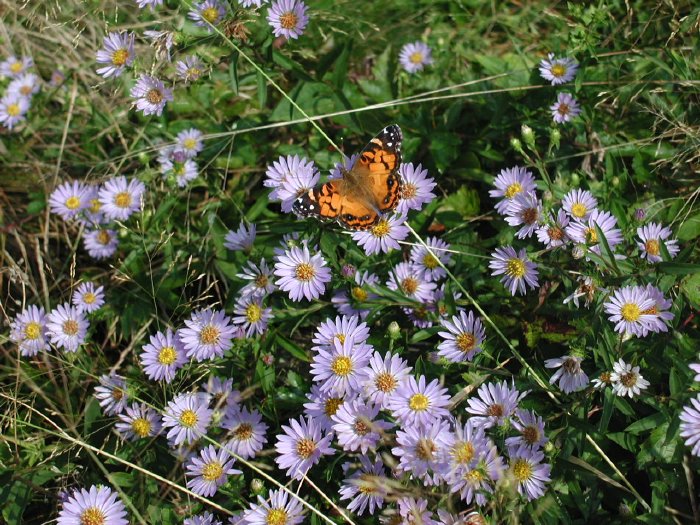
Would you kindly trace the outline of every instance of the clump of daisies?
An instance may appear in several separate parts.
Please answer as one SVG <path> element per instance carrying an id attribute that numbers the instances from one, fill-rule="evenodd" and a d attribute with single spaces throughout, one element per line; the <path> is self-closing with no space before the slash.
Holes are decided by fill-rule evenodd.
<path id="1" fill-rule="evenodd" d="M 17 126 L 24 122 L 32 103 L 32 97 L 40 91 L 42 82 L 40 77 L 36 74 L 31 72 L 34 65 L 33 59 L 28 56 L 19 56 L 11 55 L 0 62 L 0 90 L 4 90 L 0 96 L 0 126 L 12 131 Z"/>
<path id="2" fill-rule="evenodd" d="M 158 162 L 160 166 L 160 171 L 165 180 L 175 184 L 181 188 L 185 187 L 199 175 L 199 168 L 196 159 L 197 155 L 204 149 L 203 137 L 203 133 L 199 130 L 195 128 L 189 128 L 178 133 L 175 139 L 175 143 L 164 147 L 159 151 Z"/>

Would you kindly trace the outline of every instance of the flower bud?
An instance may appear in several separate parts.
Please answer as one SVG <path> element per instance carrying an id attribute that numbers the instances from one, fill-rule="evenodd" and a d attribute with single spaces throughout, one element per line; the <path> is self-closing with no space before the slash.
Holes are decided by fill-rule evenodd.
<path id="1" fill-rule="evenodd" d="M 351 278 L 355 275 L 356 271 L 356 267 L 354 265 L 350 264 L 344 264 L 341 269 L 341 272 L 343 276 L 347 278 Z"/>
<path id="2" fill-rule="evenodd" d="M 397 340 L 401 335 L 401 332 L 400 327 L 397 322 L 393 321 L 389 324 L 388 329 L 388 333 L 389 337 L 393 340 Z"/>
<path id="3" fill-rule="evenodd" d="M 513 138 L 510 140 L 510 144 L 513 149 L 520 153 L 524 153 L 523 150 L 521 141 L 517 138 Z"/>
<path id="4" fill-rule="evenodd" d="M 576 259 L 580 259 L 584 257 L 585 253 L 585 249 L 582 245 L 578 244 L 580 245 L 575 245 L 572 249 L 572 256 Z"/>
<path id="5" fill-rule="evenodd" d="M 641 208 L 637 208 L 634 213 L 634 218 L 638 221 L 642 221 L 646 218 L 646 213 L 645 209 Z"/>
<path id="6" fill-rule="evenodd" d="M 534 150 L 535 146 L 535 135 L 533 129 L 526 125 L 524 123 L 521 127 L 521 136 L 523 140 L 530 150 Z"/>
<path id="7" fill-rule="evenodd" d="M 264 482 L 261 479 L 257 478 L 253 478 L 255 479 L 251 480 L 250 487 L 252 492 L 256 495 L 262 493 L 265 488 Z"/>
<path id="8" fill-rule="evenodd" d="M 560 145 L 561 133 L 559 129 L 557 128 L 550 128 L 550 147 L 558 149 Z"/>

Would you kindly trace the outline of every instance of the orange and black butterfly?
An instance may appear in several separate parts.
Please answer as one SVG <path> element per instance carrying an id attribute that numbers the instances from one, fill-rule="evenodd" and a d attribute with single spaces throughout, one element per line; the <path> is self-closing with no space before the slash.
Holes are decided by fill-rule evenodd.
<path id="1" fill-rule="evenodd" d="M 367 230 L 379 222 L 381 215 L 395 209 L 401 197 L 402 183 L 399 170 L 402 161 L 401 154 L 402 134 L 399 125 L 390 125 L 385 128 L 364 147 L 354 165 L 348 170 L 341 168 L 342 178 L 336 179 L 320 184 L 300 196 L 293 205 L 293 211 L 299 215 L 316 217 L 323 220 L 335 220 L 348 229 L 357 230 Z"/>

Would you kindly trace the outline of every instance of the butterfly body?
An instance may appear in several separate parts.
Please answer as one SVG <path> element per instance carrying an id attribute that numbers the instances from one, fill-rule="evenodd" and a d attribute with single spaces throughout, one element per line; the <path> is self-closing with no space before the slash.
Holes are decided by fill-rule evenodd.
<path id="1" fill-rule="evenodd" d="M 355 163 L 350 169 L 341 169 L 341 177 L 321 184 L 301 195 L 293 205 L 293 211 L 299 215 L 316 217 L 322 220 L 335 220 L 345 227 L 354 230 L 367 230 L 379 222 L 382 214 L 395 209 L 401 196 L 402 182 L 399 173 L 399 167 L 401 163 L 401 149 L 402 135 L 399 126 L 393 125 L 386 127 L 364 147 Z"/>

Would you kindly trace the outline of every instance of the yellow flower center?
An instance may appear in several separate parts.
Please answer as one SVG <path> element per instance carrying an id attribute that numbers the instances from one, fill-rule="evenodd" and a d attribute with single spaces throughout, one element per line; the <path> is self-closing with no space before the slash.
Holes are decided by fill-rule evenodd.
<path id="1" fill-rule="evenodd" d="M 428 408 L 430 403 L 429 399 L 426 395 L 419 393 L 412 395 L 409 399 L 409 408 L 414 411 L 419 412 L 424 411 Z"/>
<path id="2" fill-rule="evenodd" d="M 91 292 L 86 292 L 83 296 L 83 302 L 87 304 L 93 304 L 96 300 L 97 298 L 95 294 Z"/>
<path id="3" fill-rule="evenodd" d="M 253 427 L 248 423 L 241 423 L 238 427 L 234 432 L 234 437 L 239 440 L 248 440 L 252 437 L 253 433 Z"/>
<path id="4" fill-rule="evenodd" d="M 22 62 L 18 61 L 17 61 L 10 65 L 10 71 L 15 74 L 19 73 L 23 70 L 23 66 Z"/>
<path id="5" fill-rule="evenodd" d="M 160 104 L 163 100 L 163 95 L 161 91 L 157 89 L 153 88 L 148 91 L 145 97 L 148 102 L 152 104 Z"/>
<path id="6" fill-rule="evenodd" d="M 411 295 L 415 293 L 418 287 L 418 280 L 412 277 L 406 277 L 401 283 L 401 288 L 407 295 Z"/>
<path id="7" fill-rule="evenodd" d="M 476 469 L 474 469 L 465 473 L 463 477 L 469 483 L 474 486 L 478 485 L 484 478 L 483 473 Z"/>
<path id="8" fill-rule="evenodd" d="M 587 207 L 582 203 L 578 202 L 574 204 L 573 204 L 571 208 L 571 211 L 572 215 L 578 218 L 581 218 L 585 216 L 587 212 Z"/>
<path id="9" fill-rule="evenodd" d="M 351 294 L 354 299 L 359 302 L 363 302 L 367 300 L 368 296 L 368 294 L 362 287 L 356 286 L 351 290 Z"/>
<path id="10" fill-rule="evenodd" d="M 525 275 L 526 271 L 526 267 L 524 262 L 517 258 L 512 258 L 508 260 L 506 267 L 506 275 L 515 278 L 521 278 Z"/>
<path id="11" fill-rule="evenodd" d="M 201 74 L 201 70 L 198 68 L 194 67 L 187 69 L 186 76 L 190 78 L 197 79 Z"/>
<path id="12" fill-rule="evenodd" d="M 462 352 L 466 353 L 474 349 L 476 340 L 473 334 L 464 332 L 458 335 L 456 338 L 455 342 L 457 346 Z"/>
<path id="13" fill-rule="evenodd" d="M 207 481 L 213 481 L 219 478 L 223 475 L 223 467 L 220 462 L 216 461 L 211 462 L 206 464 L 202 469 L 202 478 Z"/>
<path id="14" fill-rule="evenodd" d="M 97 199 L 91 199 L 90 202 L 90 211 L 93 213 L 97 213 L 99 212 L 101 208 L 101 204 L 99 200 Z"/>
<path id="15" fill-rule="evenodd" d="M 20 115 L 21 111 L 20 106 L 17 104 L 12 103 L 14 104 L 9 104 L 6 109 L 6 111 L 10 117 L 16 117 Z"/>
<path id="16" fill-rule="evenodd" d="M 25 339 L 31 340 L 35 340 L 39 338 L 41 334 L 41 326 L 38 322 L 30 321 L 25 325 L 24 329 L 24 333 Z"/>
<path id="17" fill-rule="evenodd" d="M 289 30 L 295 28 L 298 22 L 298 18 L 296 14 L 290 11 L 291 12 L 287 12 L 280 16 L 280 24 L 283 29 Z"/>
<path id="18" fill-rule="evenodd" d="M 295 275 L 297 280 L 307 282 L 311 280 L 315 276 L 316 272 L 314 268 L 311 264 L 307 263 L 301 263 L 296 267 L 295 271 Z"/>
<path id="19" fill-rule="evenodd" d="M 429 269 L 433 269 L 437 267 L 438 265 L 438 259 L 432 255 L 430 254 L 426 254 L 423 259 L 423 263 L 425 267 Z"/>
<path id="20" fill-rule="evenodd" d="M 246 307 L 245 313 L 247 321 L 252 324 L 257 322 L 261 319 L 262 315 L 262 310 L 257 304 L 252 303 Z"/>
<path id="21" fill-rule="evenodd" d="M 106 518 L 104 514 L 101 510 L 96 507 L 89 507 L 83 511 L 80 515 L 80 525 L 104 525 L 106 522 Z"/>
<path id="22" fill-rule="evenodd" d="M 172 365 L 176 360 L 177 355 L 174 346 L 165 346 L 160 349 L 157 358 L 158 362 L 163 365 Z"/>
<path id="23" fill-rule="evenodd" d="M 218 20 L 219 16 L 218 10 L 214 7 L 210 7 L 202 11 L 201 16 L 207 21 L 211 24 L 215 24 Z"/>
<path id="24" fill-rule="evenodd" d="M 79 326 L 77 321 L 70 319 L 63 322 L 62 326 L 64 334 L 69 336 L 73 336 L 77 334 L 79 330 Z"/>
<path id="25" fill-rule="evenodd" d="M 273 508 L 268 511 L 266 518 L 266 525 L 285 525 L 287 521 L 287 514 L 285 510 L 278 508 Z"/>
<path id="26" fill-rule="evenodd" d="M 375 384 L 376 388 L 382 392 L 387 393 L 393 392 L 397 386 L 397 380 L 393 375 L 388 372 L 383 372 L 378 374 L 375 379 Z"/>
<path id="27" fill-rule="evenodd" d="M 212 325 L 208 325 L 201 329 L 200 336 L 200 343 L 207 345 L 212 345 L 218 343 L 220 335 L 220 332 L 218 328 Z"/>
<path id="28" fill-rule="evenodd" d="M 303 459 L 307 459 L 313 454 L 316 449 L 316 445 L 314 441 L 308 438 L 304 438 L 297 441 L 296 447 L 297 455 Z"/>
<path id="29" fill-rule="evenodd" d="M 387 220 L 381 219 L 376 225 L 372 227 L 371 232 L 373 236 L 380 238 L 390 233 L 390 227 Z"/>
<path id="30" fill-rule="evenodd" d="M 562 77 L 566 74 L 567 70 L 565 65 L 558 63 L 551 67 L 551 72 L 553 76 L 558 77 Z"/>
<path id="31" fill-rule="evenodd" d="M 186 149 L 193 149 L 197 146 L 197 141 L 193 138 L 188 138 L 183 141 L 183 147 Z"/>
<path id="32" fill-rule="evenodd" d="M 522 436 L 524 441 L 530 445 L 534 445 L 536 443 L 540 440 L 540 433 L 538 428 L 534 426 L 526 426 L 522 431 Z"/>
<path id="33" fill-rule="evenodd" d="M 622 306 L 621 311 L 621 315 L 624 320 L 630 322 L 634 322 L 638 320 L 641 315 L 641 311 L 638 305 L 634 303 L 627 303 Z"/>
<path id="34" fill-rule="evenodd" d="M 66 198 L 65 204 L 66 208 L 71 209 L 69 210 L 74 210 L 79 208 L 81 204 L 80 199 L 76 196 L 70 196 L 67 200 Z"/>
<path id="35" fill-rule="evenodd" d="M 529 462 L 521 458 L 516 459 L 511 468 L 514 476 L 520 482 L 524 482 L 530 479 L 532 475 L 533 471 L 532 467 Z"/>
<path id="36" fill-rule="evenodd" d="M 350 374 L 353 370 L 352 362 L 350 358 L 346 356 L 339 356 L 334 359 L 330 367 L 334 374 L 338 376 L 344 377 Z"/>
<path id="37" fill-rule="evenodd" d="M 585 230 L 585 236 L 586 240 L 589 244 L 593 244 L 598 242 L 597 233 L 595 229 L 596 228 L 590 228 L 590 227 Z"/>
<path id="38" fill-rule="evenodd" d="M 197 423 L 198 417 L 196 413 L 190 409 L 186 409 L 180 414 L 179 421 L 181 425 L 187 428 L 191 428 Z"/>
<path id="39" fill-rule="evenodd" d="M 358 484 L 358 490 L 363 494 L 373 494 L 378 491 L 378 487 L 376 486 L 376 482 L 373 476 L 366 474 L 361 474 L 360 477 L 361 483 Z"/>
<path id="40" fill-rule="evenodd" d="M 118 66 L 124 66 L 126 63 L 130 55 L 128 50 L 124 48 L 121 48 L 113 52 L 112 57 L 112 61 L 113 65 Z"/>
<path id="41" fill-rule="evenodd" d="M 523 191 L 523 189 L 520 183 L 516 182 L 510 184 L 506 190 L 505 193 L 505 197 L 511 200 L 514 196 Z"/>
<path id="42" fill-rule="evenodd" d="M 131 424 L 133 432 L 141 438 L 147 437 L 151 430 L 151 423 L 147 419 L 143 418 L 137 418 Z"/>
<path id="43" fill-rule="evenodd" d="M 108 231 L 106 230 L 102 230 L 98 233 L 97 238 L 98 242 L 103 245 L 107 245 L 111 241 L 111 237 Z"/>
<path id="44" fill-rule="evenodd" d="M 475 454 L 475 450 L 473 444 L 470 442 L 462 442 L 454 446 L 453 450 L 453 454 L 454 458 L 458 463 L 463 464 L 468 464 L 473 458 Z"/>
<path id="45" fill-rule="evenodd" d="M 125 191 L 126 192 L 121 192 L 117 194 L 114 198 L 114 204 L 118 207 L 122 208 L 126 208 L 130 206 L 132 202 L 132 197 L 130 193 Z"/>
<path id="46" fill-rule="evenodd" d="M 651 239 L 646 241 L 645 246 L 647 253 L 653 256 L 658 256 L 660 253 L 660 245 L 658 240 L 654 239 Z"/>
<path id="47" fill-rule="evenodd" d="M 410 62 L 414 64 L 418 64 L 422 63 L 423 59 L 423 53 L 417 51 L 413 53 L 409 56 L 409 58 Z"/>
<path id="48" fill-rule="evenodd" d="M 324 408 L 324 413 L 329 417 L 333 416 L 337 411 L 339 407 L 343 404 L 344 400 L 343 398 L 330 398 L 325 401 Z"/>
<path id="49" fill-rule="evenodd" d="M 417 442 L 415 450 L 416 455 L 420 460 L 428 461 L 432 460 L 437 449 L 435 443 L 431 440 L 426 438 L 422 438 Z"/>
<path id="50" fill-rule="evenodd" d="M 628 372 L 630 373 L 623 374 L 620 379 L 620 381 L 625 387 L 629 388 L 635 385 L 637 381 L 637 374 L 633 372 Z"/>
<path id="51" fill-rule="evenodd" d="M 179 176 L 184 175 L 185 171 L 185 165 L 183 164 L 175 163 L 173 169 L 173 173 L 177 176 Z"/>

